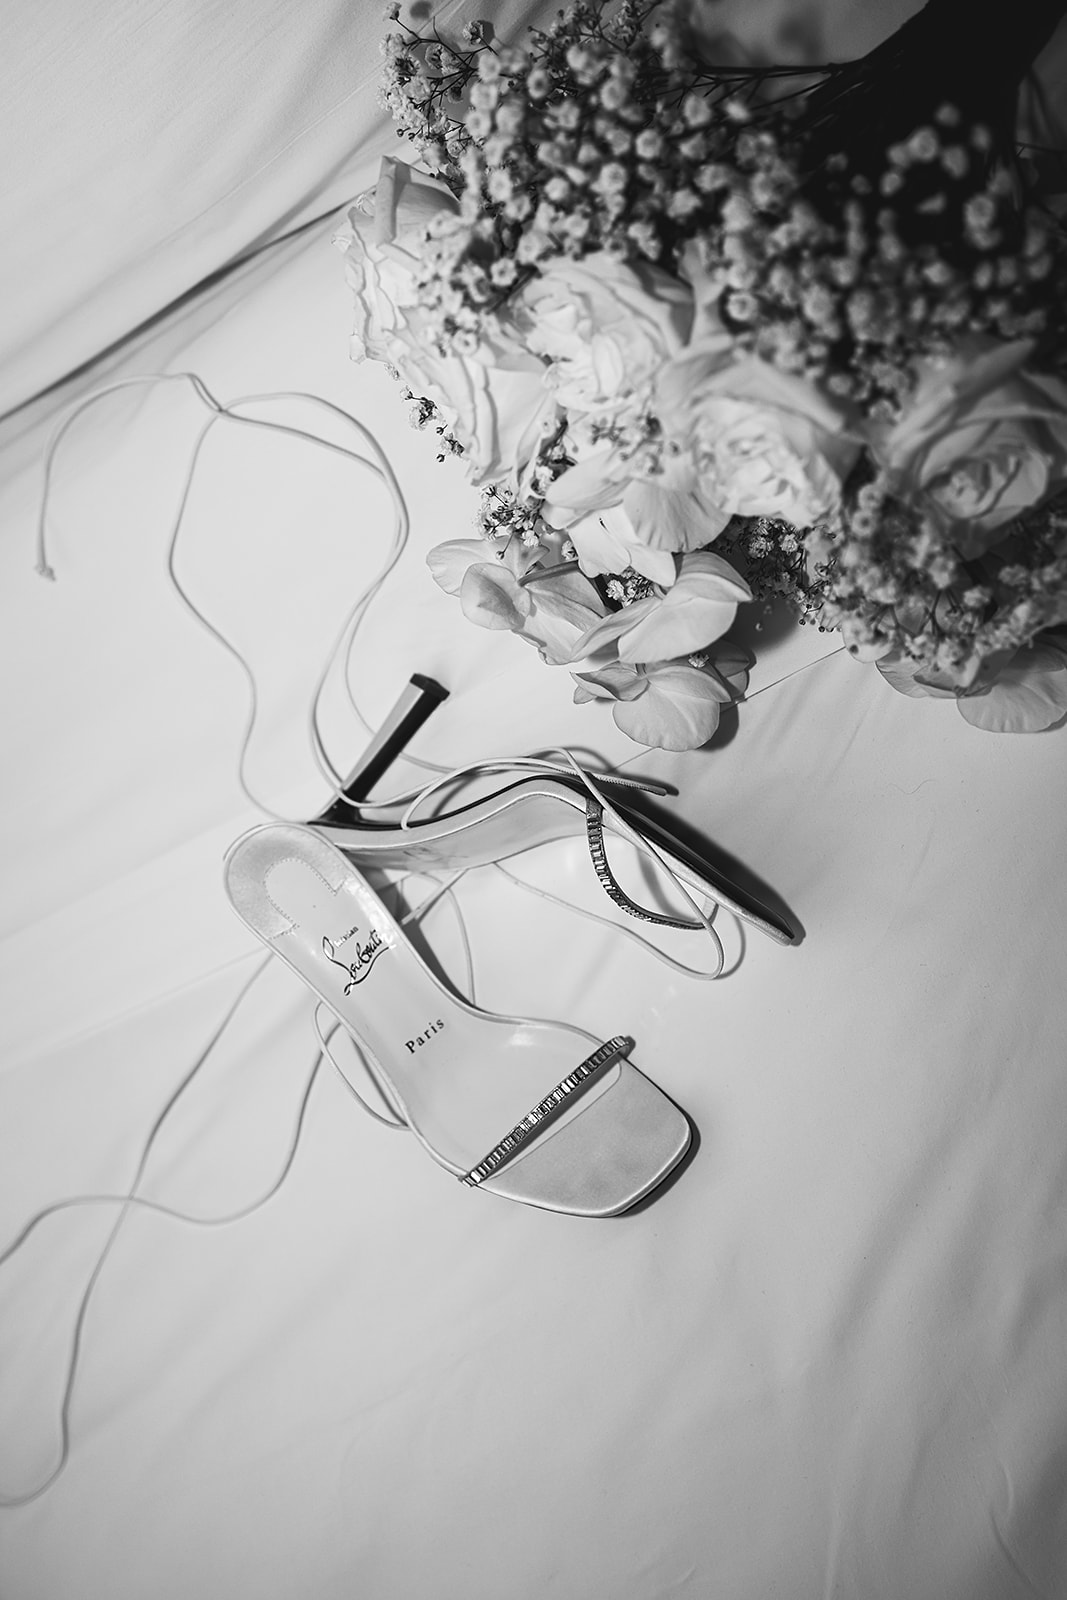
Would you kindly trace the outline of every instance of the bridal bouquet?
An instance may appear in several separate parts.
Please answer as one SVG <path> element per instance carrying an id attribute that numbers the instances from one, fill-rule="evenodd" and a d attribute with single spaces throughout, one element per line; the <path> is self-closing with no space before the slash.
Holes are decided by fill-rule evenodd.
<path id="1" fill-rule="evenodd" d="M 1049 5 L 1024 0 L 1013 10 L 1012 41 L 978 54 L 961 0 L 937 0 L 865 61 L 806 74 L 707 65 L 693 3 L 588 0 L 508 49 L 478 22 L 450 40 L 400 24 L 385 35 L 384 96 L 419 165 L 386 159 L 377 188 L 355 204 L 340 239 L 357 305 L 353 354 L 386 362 L 400 378 L 416 424 L 437 428 L 443 454 L 462 454 L 481 493 L 477 537 L 441 544 L 428 558 L 433 575 L 478 626 L 515 632 L 574 678 L 576 700 L 608 699 L 617 725 L 637 741 L 678 751 L 703 745 L 746 684 L 749 658 L 728 636 L 739 605 L 782 597 L 906 694 L 953 696 L 969 722 L 995 731 L 1045 728 L 1067 714 L 1067 250 L 1056 216 L 1033 203 L 1012 141 L 1015 87 L 1048 30 Z"/>

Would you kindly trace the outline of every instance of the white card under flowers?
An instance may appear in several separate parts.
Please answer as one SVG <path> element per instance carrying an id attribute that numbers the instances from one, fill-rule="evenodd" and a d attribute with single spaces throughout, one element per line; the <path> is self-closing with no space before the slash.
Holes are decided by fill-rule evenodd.
<path id="1" fill-rule="evenodd" d="M 815 626 L 801 625 L 785 602 L 769 608 L 755 603 L 740 608 L 730 636 L 745 645 L 752 652 L 753 660 L 746 697 L 751 698 L 770 689 L 827 656 L 842 651 L 841 637 L 834 632 L 820 632 Z"/>

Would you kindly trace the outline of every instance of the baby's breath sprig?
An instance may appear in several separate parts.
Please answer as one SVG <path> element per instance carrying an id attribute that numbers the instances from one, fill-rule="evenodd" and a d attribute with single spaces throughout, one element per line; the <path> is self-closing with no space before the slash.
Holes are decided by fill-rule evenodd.
<path id="1" fill-rule="evenodd" d="M 492 25 L 484 21 L 467 22 L 457 37 L 446 40 L 433 25 L 431 35 L 423 35 L 401 19 L 399 3 L 386 6 L 385 18 L 398 26 L 384 36 L 380 48 L 385 61 L 380 84 L 380 100 L 391 113 L 398 136 L 411 140 L 428 166 L 456 189 L 460 182 L 458 160 L 472 140 L 462 115 L 470 86 L 478 77 L 478 57 L 484 52 L 493 53 Z"/>
<path id="2" fill-rule="evenodd" d="M 631 568 L 627 568 L 617 574 L 608 574 L 597 584 L 610 606 L 618 611 L 656 593 L 654 584 L 646 577 Z"/>
<path id="3" fill-rule="evenodd" d="M 530 547 L 539 543 L 544 526 L 540 511 L 541 502 L 518 496 L 515 491 L 506 485 L 493 484 L 483 490 L 475 516 L 476 525 L 483 538 L 494 541 L 504 536 L 517 538 L 522 545 Z"/>
<path id="4" fill-rule="evenodd" d="M 513 338 L 521 344 L 532 295 L 508 317 L 509 303 L 553 261 L 601 252 L 642 270 L 652 264 L 670 275 L 704 331 L 721 323 L 734 348 L 807 383 L 857 431 L 889 436 L 940 367 L 1000 347 L 1027 351 L 1024 375 L 1050 392 L 1067 373 L 1067 236 L 1055 213 L 1032 203 L 1005 114 L 1025 49 L 1001 67 L 984 46 L 959 68 L 943 26 L 950 7 L 935 2 L 864 62 L 817 68 L 722 69 L 703 60 L 686 22 L 691 8 L 664 0 L 577 0 L 519 46 L 502 46 L 487 23 L 469 23 L 455 39 L 415 31 L 389 6 L 384 95 L 399 128 L 458 199 L 421 229 L 414 277 L 421 329 L 441 353 L 485 359 Z M 934 500 L 879 471 L 870 452 L 861 455 L 836 510 L 804 529 L 768 516 L 735 517 L 714 546 L 743 569 L 757 601 L 789 600 L 803 622 L 837 631 L 863 659 L 889 658 L 965 694 L 1041 632 L 1067 623 L 1067 491 L 1029 510 L 976 558 L 982 527 L 951 537 L 954 524 Z M 486 489 L 475 520 L 498 554 L 523 546 L 521 584 L 537 583 L 572 567 L 577 553 L 543 516 L 548 486 L 578 458 L 601 451 L 622 473 L 653 487 L 683 443 L 663 435 L 653 387 L 604 413 L 560 403 L 557 431 L 522 468 L 517 486 Z M 594 580 L 609 608 L 648 598 L 649 581 L 631 569 Z M 444 454 L 461 450 L 430 402 L 407 394 L 416 427 L 436 426 Z M 1051 487 L 1064 481 L 1060 434 L 1044 442 Z M 935 71 L 924 48 L 944 45 Z M 1049 420 L 1039 401 L 1031 424 Z"/>
<path id="5" fill-rule="evenodd" d="M 750 117 L 750 104 L 768 79 L 797 69 L 711 70 L 683 48 L 684 32 L 673 10 L 658 0 L 626 0 L 614 10 L 602 0 L 581 0 L 518 48 L 496 47 L 486 35 L 448 44 L 435 31 L 432 42 L 408 27 L 386 36 L 386 98 L 401 133 L 413 139 L 430 164 L 462 198 L 464 227 L 453 228 L 428 265 L 421 288 L 436 319 L 441 348 L 465 345 L 490 313 L 548 258 L 605 249 L 626 260 L 648 259 L 672 268 L 689 238 L 719 226 L 737 143 Z M 463 109 L 450 116 L 445 101 L 463 102 Z"/>
<path id="6" fill-rule="evenodd" d="M 463 446 L 453 433 L 436 405 L 426 397 L 416 395 L 409 387 L 401 389 L 401 399 L 408 405 L 408 418 L 412 427 L 421 433 L 432 425 L 439 439 L 438 463 L 451 456 L 461 456 L 465 453 Z M 400 382 L 400 374 L 393 368 L 389 368 L 390 375 Z"/>
<path id="7" fill-rule="evenodd" d="M 849 505 L 839 515 L 799 534 L 786 523 L 766 518 L 735 518 L 715 545 L 743 571 L 757 600 L 787 599 L 802 620 L 824 631 L 838 630 L 854 653 L 873 658 L 890 650 L 913 664 L 920 673 L 948 675 L 967 687 L 987 660 L 1007 659 L 1041 632 L 1067 622 L 1067 490 L 1010 524 L 998 544 L 975 560 L 964 560 L 934 518 L 921 508 L 893 497 L 884 476 L 875 476 L 855 491 Z"/>
<path id="8" fill-rule="evenodd" d="M 657 0 L 581 0 L 519 47 L 498 47 L 487 24 L 468 24 L 465 39 L 425 38 L 406 25 L 387 36 L 387 98 L 399 125 L 462 199 L 462 220 L 442 224 L 422 267 L 420 287 L 441 350 L 471 351 L 486 324 L 545 261 L 560 255 L 580 257 L 597 250 L 677 271 L 683 250 L 694 245 L 721 286 L 717 309 L 740 346 L 886 421 L 897 415 L 911 392 L 916 360 L 946 355 L 963 335 L 1044 339 L 1067 318 L 1067 249 L 1055 223 L 1018 205 L 1017 176 L 989 128 L 946 101 L 885 149 L 858 136 L 853 149 L 846 138 L 813 172 L 807 147 L 813 107 L 855 81 L 856 67 L 738 69 L 709 68 L 686 38 L 684 16 Z"/>
<path id="9" fill-rule="evenodd" d="M 1048 220 L 1020 212 L 1006 166 L 980 166 L 990 140 L 982 124 L 962 128 L 959 112 L 946 104 L 905 141 L 888 148 L 871 181 L 867 154 L 857 163 L 844 150 L 828 160 L 836 204 L 827 208 L 828 173 L 815 184 L 802 175 L 802 148 L 786 129 L 747 128 L 735 142 L 732 162 L 717 171 L 723 197 L 716 224 L 698 236 L 705 267 L 723 281 L 719 312 L 739 343 L 772 363 L 885 420 L 895 416 L 912 391 L 916 362 L 949 354 L 964 334 L 1008 340 L 1047 336 L 1061 312 L 1062 292 L 1050 293 L 1050 279 L 1067 289 L 1067 255 Z"/>
<path id="10" fill-rule="evenodd" d="M 807 542 L 809 535 L 778 519 L 761 516 L 735 516 L 714 544 L 716 552 L 728 557 L 744 574 L 757 601 L 772 603 L 785 600 L 792 606 L 802 624 L 814 624 L 824 629 L 820 616 L 825 584 L 824 574 L 812 559 Z"/>

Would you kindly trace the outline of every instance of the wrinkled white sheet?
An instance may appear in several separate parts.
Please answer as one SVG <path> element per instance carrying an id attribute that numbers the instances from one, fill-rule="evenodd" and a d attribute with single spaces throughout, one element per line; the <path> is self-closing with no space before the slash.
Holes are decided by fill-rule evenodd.
<path id="1" fill-rule="evenodd" d="M 396 149 L 395 131 L 378 95 L 384 6 L 364 0 L 30 0 L 7 0 L 0 15 L 0 95 L 5 125 L 0 150 L 0 308 L 0 413 L 9 412 L 94 357 L 220 269 L 310 219 L 322 216 L 373 181 L 381 155 Z M 553 12 L 544 0 L 484 0 L 498 37 L 509 39 Z M 471 0 L 439 0 L 434 21 L 447 35 L 478 13 Z"/>
<path id="2" fill-rule="evenodd" d="M 67 1469 L 45 1497 L 0 1517 L 0 1589 L 6 1600 L 348 1600 L 546 1600 L 704 1600 L 1018 1600 L 1067 1594 L 1067 1202 L 1064 943 L 1067 733 L 996 739 L 968 728 L 951 704 L 907 702 L 816 635 L 792 634 L 765 652 L 735 736 L 700 754 L 636 756 L 599 708 L 571 709 L 567 675 L 550 673 L 519 642 L 473 630 L 424 573 L 425 548 L 467 531 L 472 494 L 407 425 L 388 377 L 346 360 L 347 297 L 326 227 L 276 248 L 86 379 L 191 367 L 221 396 L 305 388 L 346 405 L 378 432 L 412 501 L 413 545 L 371 613 L 354 655 L 358 694 L 373 724 L 414 669 L 438 675 L 454 692 L 420 737 L 420 753 L 444 761 L 565 741 L 677 784 L 673 810 L 778 896 L 805 930 L 797 949 L 752 938 L 734 975 L 706 985 L 670 972 L 625 938 L 525 894 L 488 869 L 460 882 L 481 1004 L 634 1035 L 634 1059 L 693 1116 L 700 1148 L 674 1185 L 636 1215 L 601 1223 L 540 1213 L 461 1188 L 409 1141 L 367 1121 L 330 1070 L 318 1074 L 290 1177 L 268 1206 L 229 1228 L 196 1229 L 147 1212 L 128 1217 L 86 1318 Z M 232 776 L 247 695 L 238 669 L 189 621 L 166 586 L 162 561 L 184 463 L 202 413 L 174 386 L 103 401 L 70 436 L 56 469 L 50 586 L 34 575 L 32 543 L 47 407 L 9 423 L 3 446 L 4 899 L 0 1098 L 0 1240 L 56 1197 L 125 1188 L 150 1127 L 258 959 L 219 889 L 222 848 L 256 818 Z M 305 816 L 324 802 L 301 722 L 327 640 L 388 543 L 388 501 L 354 466 L 220 425 L 206 448 L 178 564 L 204 608 L 254 659 L 263 694 L 249 774 L 278 809 Z M 281 1169 L 315 1053 L 307 995 L 281 968 L 265 976 L 157 1141 L 142 1192 L 207 1218 L 241 1208 L 267 1190 Z M 0 1275 L 0 1492 L 14 1494 L 48 1473 L 58 1451 L 57 1410 L 78 1295 L 116 1212 L 104 1203 L 51 1218 Z M 580 841 L 543 848 L 515 864 L 528 881 L 603 909 Z M 450 972 L 464 973 L 452 911 L 442 902 L 425 927 Z M 328 716 L 334 757 L 344 766 L 366 737 L 338 701 Z M 679 935 L 670 949 L 700 962 L 699 941 Z M 262 413 L 318 421 L 294 402 Z"/>

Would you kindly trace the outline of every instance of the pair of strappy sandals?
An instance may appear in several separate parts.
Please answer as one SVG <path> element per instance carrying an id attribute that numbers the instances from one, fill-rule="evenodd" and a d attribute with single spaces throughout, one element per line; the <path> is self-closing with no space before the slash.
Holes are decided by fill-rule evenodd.
<path id="1" fill-rule="evenodd" d="M 622 1035 L 603 1042 L 570 1025 L 492 1015 L 461 999 L 433 973 L 359 869 L 459 869 L 496 862 L 549 841 L 585 833 L 596 878 L 613 902 L 638 919 L 675 928 L 707 929 L 723 961 L 712 919 L 720 906 L 781 944 L 793 941 L 792 929 L 776 914 L 731 886 L 670 833 L 621 797 L 633 781 L 586 772 L 570 758 L 562 765 L 540 760 L 483 764 L 506 780 L 497 791 L 417 822 L 412 809 L 386 821 L 370 822 L 359 803 L 442 693 L 430 680 L 414 679 L 411 700 L 396 711 L 334 803 L 312 825 L 262 825 L 238 839 L 226 855 L 225 882 L 230 901 L 246 925 L 297 974 L 359 1044 L 383 1098 L 435 1161 L 467 1185 L 555 1212 L 602 1217 L 623 1213 L 659 1185 L 681 1161 L 692 1139 L 686 1115 L 626 1058 L 633 1042 Z M 670 876 L 692 907 L 693 917 L 641 905 L 621 886 L 609 862 L 607 841 L 627 841 L 644 861 Z M 473 768 L 449 778 L 462 792 Z M 417 797 L 423 803 L 439 782 Z"/>

